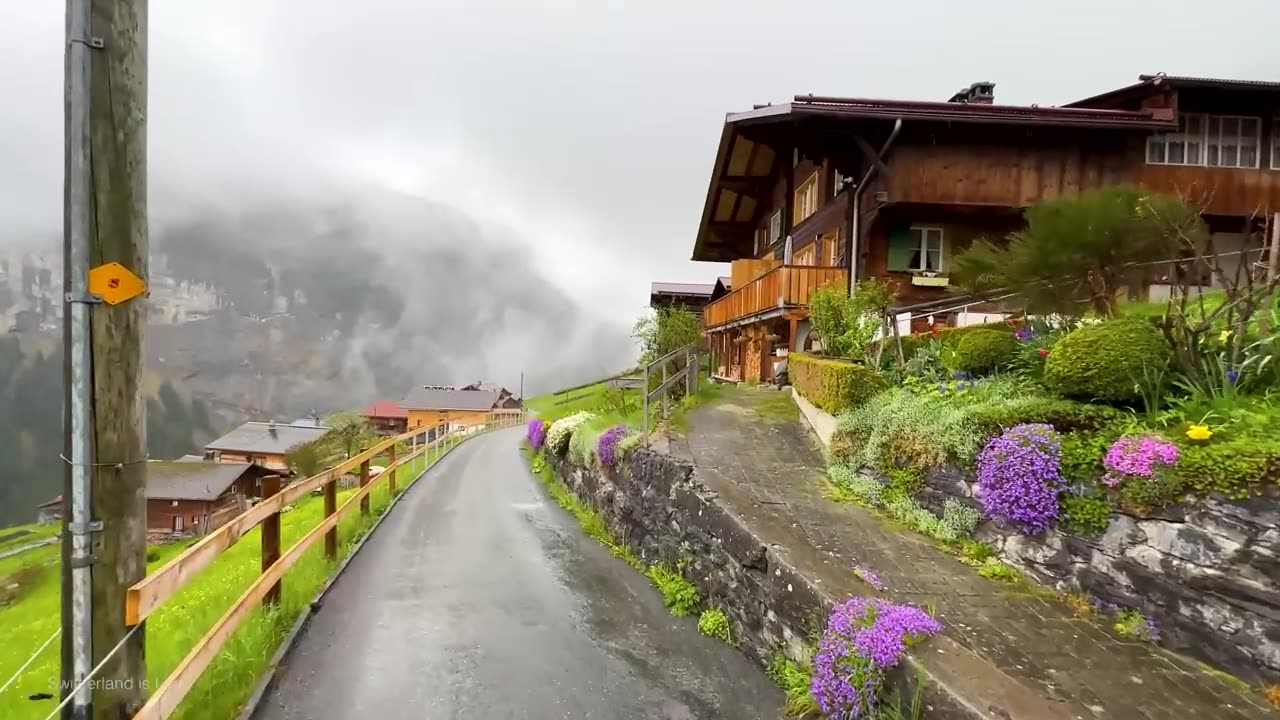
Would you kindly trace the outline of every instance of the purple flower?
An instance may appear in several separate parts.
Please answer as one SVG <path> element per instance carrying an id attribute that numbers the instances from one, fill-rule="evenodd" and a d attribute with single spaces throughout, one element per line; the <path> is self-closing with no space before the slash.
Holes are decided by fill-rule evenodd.
<path id="1" fill-rule="evenodd" d="M 613 468 L 617 460 L 616 449 L 619 442 L 629 432 L 626 425 L 619 424 L 607 429 L 599 438 L 597 448 L 597 456 L 603 466 Z"/>
<path id="2" fill-rule="evenodd" d="M 1147 616 L 1146 620 L 1147 638 L 1154 642 L 1159 640 L 1160 636 L 1160 632 L 1157 624 L 1153 618 Z"/>
<path id="3" fill-rule="evenodd" d="M 953 379 L 960 380 L 968 379 L 969 375 L 968 371 L 958 370 L 953 373 Z"/>
<path id="4" fill-rule="evenodd" d="M 1018 328 L 1014 333 L 1017 340 L 1022 341 L 1026 341 L 1032 338 L 1035 334 L 1034 330 L 1031 326 L 1027 325 Z"/>
<path id="5" fill-rule="evenodd" d="M 1229 384 L 1234 384 L 1238 381 L 1240 374 L 1238 370 L 1232 369 L 1226 372 L 1226 379 Z"/>
<path id="6" fill-rule="evenodd" d="M 875 572 L 863 565 L 859 565 L 854 568 L 854 575 L 878 591 L 885 591 L 886 585 Z"/>
<path id="7" fill-rule="evenodd" d="M 528 421 L 526 438 L 531 448 L 536 451 L 540 449 L 545 441 L 548 424 L 540 418 L 532 418 Z"/>
<path id="8" fill-rule="evenodd" d="M 1026 535 L 1038 535 L 1052 526 L 1059 514 L 1058 495 L 1064 483 L 1060 475 L 1060 445 L 1058 435 L 1049 424 L 1023 424 L 1011 428 L 987 443 L 977 459 L 977 496 L 987 517 L 1015 525 Z"/>
<path id="9" fill-rule="evenodd" d="M 1149 436 L 1124 436 L 1115 441 L 1105 454 L 1104 465 L 1107 471 L 1101 481 L 1109 487 L 1115 487 L 1128 479 L 1150 479 L 1175 464 L 1179 457 L 1179 451 L 1176 445 L 1160 438 Z"/>
<path id="10" fill-rule="evenodd" d="M 811 687 L 812 694 L 824 714 L 830 717 L 867 718 L 875 712 L 877 698 L 888 672 L 899 663 L 908 646 L 921 639 L 941 631 L 941 625 L 925 611 L 912 605 L 896 604 L 885 600 L 855 596 L 836 606 L 831 613 L 814 659 L 814 672 Z"/>

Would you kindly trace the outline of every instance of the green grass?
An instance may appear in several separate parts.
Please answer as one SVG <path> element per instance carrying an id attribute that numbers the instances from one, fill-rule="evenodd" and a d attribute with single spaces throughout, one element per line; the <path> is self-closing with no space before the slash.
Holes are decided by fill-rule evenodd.
<path id="1" fill-rule="evenodd" d="M 259 609 L 235 632 L 172 717 L 182 720 L 226 720 L 236 713 L 297 618 L 338 565 L 324 557 L 322 541 L 314 546 L 284 575 L 280 604 L 269 610 Z M 147 619 L 146 633 L 148 682 L 153 691 L 260 573 L 260 529 L 253 529 Z M 13 604 L 0 609 L 0 627 L 4 628 L 5 643 L 0 643 L 0 684 L 7 680 L 30 655 L 60 626 L 60 575 L 58 547 L 54 545 L 0 562 L 0 577 L 5 577 L 23 566 L 38 562 L 48 567 L 37 583 Z M 59 641 L 53 642 L 8 691 L 0 695 L 0 717 L 11 720 L 42 719 L 57 704 L 56 700 L 30 701 L 28 697 L 38 692 L 58 695 Z M 371 492 L 372 513 L 367 517 L 354 510 L 339 522 L 339 558 L 347 556 L 393 499 L 385 482 Z M 290 547 L 323 518 L 323 497 L 307 496 L 281 517 L 282 548 Z M 153 547 L 160 557 L 147 565 L 151 571 L 183 551 L 185 543 L 172 543 Z M 397 491 L 401 493 L 415 474 L 411 467 L 397 470 Z M 357 490 L 339 492 L 339 504 Z"/>
<path id="2" fill-rule="evenodd" d="M 699 618 L 698 625 L 699 632 L 704 635 L 717 638 L 730 645 L 734 644 L 728 615 L 720 608 L 704 610 Z"/>
<path id="3" fill-rule="evenodd" d="M 766 673 L 782 689 L 785 699 L 783 711 L 787 716 L 795 718 L 820 717 L 821 713 L 812 693 L 812 680 L 813 670 L 811 661 L 801 662 L 793 661 L 779 652 L 774 658 Z"/>
<path id="4" fill-rule="evenodd" d="M 684 562 L 674 568 L 659 562 L 647 568 L 646 574 L 663 596 L 664 603 L 672 615 L 678 617 L 688 616 L 696 612 L 700 604 L 701 599 L 697 588 L 683 576 Z"/>
<path id="5" fill-rule="evenodd" d="M 19 534 L 19 536 L 0 543 L 0 553 L 42 541 L 48 538 L 57 536 L 61 528 L 60 522 L 50 524 L 33 524 L 17 526 L 0 529 L 0 537 L 6 537 L 13 534 Z"/>

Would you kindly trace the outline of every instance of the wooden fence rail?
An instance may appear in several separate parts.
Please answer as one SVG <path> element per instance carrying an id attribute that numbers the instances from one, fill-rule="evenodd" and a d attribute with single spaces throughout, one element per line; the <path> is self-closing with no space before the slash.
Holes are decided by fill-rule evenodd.
<path id="1" fill-rule="evenodd" d="M 338 522 L 356 506 L 367 512 L 369 495 L 385 478 L 393 489 L 396 470 L 436 451 L 445 449 L 481 433 L 464 431 L 449 432 L 430 442 L 418 444 L 415 439 L 426 434 L 429 428 L 419 428 L 385 440 L 323 472 L 282 489 L 223 526 L 131 588 L 127 596 L 126 623 L 136 626 L 257 524 L 263 523 L 263 571 L 138 710 L 133 720 L 162 720 L 169 718 L 233 633 L 257 606 L 272 597 L 277 597 L 283 576 L 321 536 L 325 538 L 326 555 L 336 558 Z M 279 552 L 278 516 L 282 507 L 321 486 L 325 494 L 325 518 L 283 554 Z M 336 507 L 336 479 L 358 465 L 362 468 L 360 489 Z M 491 413 L 482 431 L 516 426 L 526 419 L 523 410 Z M 368 472 L 369 461 L 390 448 L 387 469 L 371 478 Z M 414 440 L 414 450 L 396 458 L 395 443 Z M 268 541 L 271 526 L 274 538 Z"/>

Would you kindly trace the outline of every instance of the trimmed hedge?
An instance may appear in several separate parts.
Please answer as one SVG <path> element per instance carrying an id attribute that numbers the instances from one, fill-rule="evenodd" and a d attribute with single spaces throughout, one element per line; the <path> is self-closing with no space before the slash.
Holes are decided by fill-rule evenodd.
<path id="1" fill-rule="evenodd" d="M 873 369 L 851 361 L 821 357 L 793 351 L 788 357 L 788 372 L 791 383 L 800 394 L 820 408 L 834 415 L 863 403 L 886 387 L 884 379 Z"/>
<path id="2" fill-rule="evenodd" d="M 979 329 L 962 335 L 955 345 L 956 359 L 961 369 L 976 375 L 986 375 L 1000 367 L 1006 366 L 1017 352 L 1017 341 L 1012 334 L 992 329 Z"/>
<path id="3" fill-rule="evenodd" d="M 1006 333 L 1012 336 L 1015 330 L 1014 326 L 1006 322 L 991 323 L 954 327 L 943 328 L 936 333 L 921 333 L 903 336 L 901 340 L 905 359 L 910 359 L 918 348 L 925 346 L 933 337 L 939 340 L 946 346 L 954 348 L 963 337 L 976 331 L 985 330 Z"/>
<path id="4" fill-rule="evenodd" d="M 1082 327 L 1070 333 L 1055 344 L 1045 361 L 1044 384 L 1052 390 L 1066 397 L 1113 402 L 1133 402 L 1141 397 L 1136 385 L 1143 376 L 1144 366 L 1162 366 L 1169 358 L 1171 351 L 1160 331 L 1148 319 L 1122 318 Z"/>

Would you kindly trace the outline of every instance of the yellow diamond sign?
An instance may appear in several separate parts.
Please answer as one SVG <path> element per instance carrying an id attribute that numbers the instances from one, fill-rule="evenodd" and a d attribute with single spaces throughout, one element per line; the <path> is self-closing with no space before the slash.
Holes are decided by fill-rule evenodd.
<path id="1" fill-rule="evenodd" d="M 107 303 L 113 305 L 127 301 L 145 292 L 146 288 L 145 282 L 130 270 L 118 262 L 109 262 L 91 269 L 88 276 L 89 293 L 100 297 Z"/>

